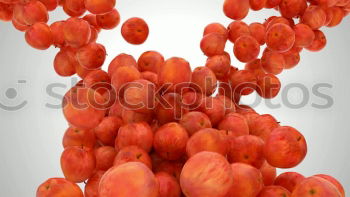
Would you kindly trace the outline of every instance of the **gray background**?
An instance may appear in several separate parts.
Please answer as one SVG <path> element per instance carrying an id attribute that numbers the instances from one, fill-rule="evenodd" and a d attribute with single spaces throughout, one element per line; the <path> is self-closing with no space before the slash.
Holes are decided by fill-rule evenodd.
<path id="1" fill-rule="evenodd" d="M 56 88 L 56 92 L 62 94 L 69 88 L 71 79 L 58 77 L 54 72 L 52 64 L 54 57 L 58 50 L 53 48 L 46 51 L 40 51 L 30 48 L 25 42 L 23 33 L 15 30 L 10 23 L 0 22 L 0 103 L 13 106 L 25 101 L 29 102 L 23 109 L 13 112 L 5 111 L 0 109 L 0 196 L 6 197 L 35 196 L 36 187 L 48 178 L 62 176 L 60 169 L 59 160 L 62 149 L 61 140 L 67 125 L 60 110 L 45 107 L 46 103 L 59 104 L 59 100 L 46 94 L 46 87 L 52 83 L 62 83 L 67 88 Z M 294 170 L 298 171 L 308 176 L 318 173 L 325 173 L 333 175 L 340 180 L 348 191 L 350 191 L 350 178 L 349 107 L 349 70 L 350 21 L 348 17 L 339 27 L 325 30 L 328 40 L 328 45 L 321 53 L 302 52 L 302 61 L 295 69 L 286 71 L 279 76 L 284 85 L 291 83 L 302 83 L 310 90 L 314 84 L 322 82 L 332 84 L 333 88 L 323 90 L 334 99 L 334 105 L 327 109 L 314 109 L 311 104 L 324 102 L 311 95 L 306 105 L 300 109 L 292 109 L 286 106 L 276 109 L 270 109 L 262 102 L 256 109 L 261 113 L 271 113 L 284 125 L 290 125 L 301 131 L 307 137 L 309 148 L 308 155 L 304 162 Z M 166 58 L 173 56 L 183 57 L 190 61 L 193 68 L 204 65 L 205 59 L 199 48 L 202 31 L 206 24 L 213 22 L 221 22 L 226 25 L 231 21 L 222 14 L 222 0 L 150 0 L 146 1 L 138 0 L 119 0 L 117 6 L 123 21 L 130 17 L 135 16 L 143 17 L 148 23 L 150 27 L 150 37 L 144 45 L 138 46 L 127 45 L 119 33 L 120 27 L 112 31 L 103 31 L 97 41 L 104 44 L 108 52 L 107 63 L 116 55 L 121 52 L 130 53 L 138 57 L 143 51 L 152 49 L 162 52 Z M 251 12 L 245 22 L 262 21 L 276 12 L 269 10 L 258 12 Z M 290 103 L 299 103 L 304 95 L 298 89 L 293 89 L 288 93 Z M 50 15 L 50 22 L 55 21 L 66 17 L 60 8 Z M 11 99 L 6 97 L 7 88 L 15 88 L 18 94 L 14 95 L 10 92 L 7 96 L 17 96 Z M 254 99 L 254 94 L 245 99 L 246 103 Z M 232 45 L 228 44 L 227 49 L 232 55 Z M 18 84 L 18 80 L 26 80 L 26 84 Z M 280 96 L 272 101 L 276 103 L 281 101 Z M 237 62 L 233 62 L 234 66 L 243 67 Z"/>

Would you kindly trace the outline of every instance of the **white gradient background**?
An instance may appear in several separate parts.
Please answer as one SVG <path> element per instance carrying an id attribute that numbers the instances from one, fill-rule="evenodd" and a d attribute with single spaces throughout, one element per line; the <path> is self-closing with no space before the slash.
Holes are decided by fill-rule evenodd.
<path id="1" fill-rule="evenodd" d="M 60 101 L 47 95 L 45 90 L 47 85 L 51 83 L 57 83 L 67 84 L 67 89 L 59 88 L 55 91 L 64 94 L 70 85 L 70 79 L 58 77 L 55 73 L 52 64 L 54 57 L 58 50 L 53 48 L 46 51 L 41 51 L 33 49 L 26 44 L 23 33 L 15 30 L 10 23 L 0 22 L 0 102 L 9 105 L 16 105 L 24 100 L 28 101 L 26 107 L 16 112 L 0 111 L 0 197 L 24 197 L 35 196 L 36 187 L 48 178 L 62 176 L 59 161 L 62 149 L 61 140 L 67 125 L 60 110 L 46 108 L 45 103 L 58 104 Z M 302 164 L 291 170 L 300 172 L 307 176 L 319 173 L 331 174 L 340 180 L 350 193 L 350 178 L 349 107 L 349 83 L 350 18 L 346 18 L 339 27 L 324 30 L 328 40 L 328 45 L 322 52 L 314 53 L 305 51 L 301 54 L 302 58 L 301 63 L 295 68 L 285 72 L 279 76 L 283 84 L 294 83 L 302 83 L 310 89 L 315 83 L 329 83 L 333 85 L 332 89 L 325 91 L 334 98 L 334 104 L 331 108 L 322 110 L 312 108 L 311 103 L 323 103 L 311 96 L 307 105 L 301 109 L 291 109 L 284 107 L 277 109 L 269 109 L 262 103 L 257 109 L 259 113 L 271 113 L 284 125 L 290 125 L 301 131 L 307 139 L 309 150 L 308 155 Z M 117 6 L 123 21 L 130 17 L 136 16 L 144 18 L 150 26 L 150 35 L 146 43 L 140 46 L 128 45 L 120 36 L 120 26 L 112 31 L 104 31 L 100 33 L 98 41 L 106 46 L 108 54 L 106 62 L 108 64 L 114 56 L 122 52 L 129 53 L 138 57 L 144 50 L 158 50 L 167 58 L 174 56 L 179 56 L 188 60 L 193 68 L 197 66 L 203 66 L 206 60 L 199 48 L 199 44 L 204 26 L 212 22 L 220 22 L 226 25 L 230 22 L 221 11 L 223 0 L 123 0 L 118 0 Z M 270 10 L 265 10 L 260 12 L 251 12 L 245 21 L 248 23 L 257 21 L 262 22 L 265 18 L 277 12 Z M 66 18 L 60 7 L 55 13 L 50 13 L 50 22 Z M 16 88 L 19 93 L 15 99 L 7 99 L 5 95 L 6 90 L 11 87 Z M 302 95 L 297 91 L 290 91 L 290 101 L 296 103 L 300 101 Z M 27 84 L 16 84 L 19 79 L 27 80 Z M 232 45 L 228 43 L 227 49 L 232 55 Z M 242 64 L 234 61 L 233 65 L 242 68 Z M 278 102 L 280 97 L 273 101 Z"/>

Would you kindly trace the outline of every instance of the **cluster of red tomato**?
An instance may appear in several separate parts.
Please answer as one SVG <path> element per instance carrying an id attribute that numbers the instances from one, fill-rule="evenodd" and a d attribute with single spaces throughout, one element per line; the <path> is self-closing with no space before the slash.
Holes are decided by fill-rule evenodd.
<path id="1" fill-rule="evenodd" d="M 318 51 L 326 46 L 326 38 L 320 28 L 325 26 L 332 27 L 338 25 L 350 11 L 350 0 L 225 0 L 223 7 L 225 15 L 234 20 L 227 28 L 220 23 L 212 23 L 205 28 L 200 48 L 208 58 L 206 64 L 191 71 L 190 64 L 182 58 L 174 57 L 165 60 L 161 54 L 155 51 L 146 51 L 136 61 L 132 55 L 121 54 L 113 59 L 106 72 L 101 69 L 105 61 L 106 51 L 103 45 L 96 43 L 99 32 L 103 29 L 113 29 L 120 23 L 120 16 L 115 8 L 116 0 L 0 0 L 0 20 L 11 21 L 16 29 L 25 32 L 26 41 L 34 48 L 43 50 L 53 46 L 60 48 L 54 60 L 55 71 L 61 76 L 71 76 L 76 74 L 83 79 L 68 91 L 63 100 L 63 112 L 70 126 L 63 137 L 64 152 L 61 157 L 61 165 L 65 178 L 51 178 L 38 187 L 36 197 L 181 197 L 256 197 L 345 197 L 345 192 L 341 184 L 331 176 L 320 174 L 306 178 L 295 172 L 282 173 L 276 178 L 276 168 L 292 168 L 302 162 L 307 152 L 306 142 L 302 134 L 292 127 L 282 126 L 273 116 L 266 114 L 260 115 L 250 107 L 239 104 L 241 96 L 248 95 L 255 91 L 265 99 L 275 98 L 282 85 L 276 76 L 286 69 L 294 68 L 299 62 L 301 50 Z M 139 18 L 132 18 L 124 22 L 121 31 L 123 38 L 131 44 L 141 44 L 146 41 L 149 31 L 146 22 Z M 265 8 L 275 8 L 282 16 L 272 16 L 263 23 L 246 24 L 243 20 L 251 9 L 257 11 Z M 71 18 L 48 25 L 48 11 L 54 11 L 59 5 Z M 233 55 L 246 66 L 242 71 L 231 65 L 231 55 L 224 50 L 228 40 L 234 44 Z M 84 194 L 76 183 L 86 182 Z M 267 45 L 259 59 L 260 48 Z M 81 17 L 87 11 L 91 13 Z M 218 89 L 218 95 L 213 95 Z"/>

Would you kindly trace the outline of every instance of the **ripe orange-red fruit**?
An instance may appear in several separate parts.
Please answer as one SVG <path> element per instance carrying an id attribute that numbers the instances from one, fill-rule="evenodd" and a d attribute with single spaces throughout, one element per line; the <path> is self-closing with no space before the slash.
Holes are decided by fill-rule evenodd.
<path id="1" fill-rule="evenodd" d="M 63 31 L 63 27 L 65 23 L 64 21 L 58 21 L 51 24 L 50 27 L 52 33 L 53 39 L 53 45 L 60 48 L 64 46 L 65 44 L 64 36 Z"/>
<path id="2" fill-rule="evenodd" d="M 261 139 L 255 136 L 251 135 L 244 135 L 246 136 L 241 136 L 234 139 L 230 142 L 230 147 L 228 155 L 228 160 L 232 163 L 238 162 L 243 163 L 245 163 L 253 166 L 259 169 L 263 164 L 265 160 L 263 152 L 264 145 L 264 141 Z"/>
<path id="3" fill-rule="evenodd" d="M 343 8 L 345 12 L 345 16 L 348 16 L 350 11 L 350 3 L 346 3 L 348 4 L 343 7 Z"/>
<path id="4" fill-rule="evenodd" d="M 14 4 L 13 7 L 12 16 L 12 20 L 16 22 L 16 24 L 22 25 L 23 26 L 27 25 L 24 19 L 24 8 L 23 4 L 22 4 L 16 3 L 18 4 Z"/>
<path id="5" fill-rule="evenodd" d="M 0 20 L 5 21 L 10 21 L 12 20 L 13 12 L 13 7 L 15 7 L 11 4 L 7 4 L 0 2 Z"/>
<path id="6" fill-rule="evenodd" d="M 96 42 L 99 34 L 98 30 L 93 26 L 91 24 L 90 27 L 91 33 L 90 38 L 88 42 L 88 43 L 92 43 Z"/>
<path id="7" fill-rule="evenodd" d="M 204 54 L 209 57 L 217 55 L 222 55 L 224 52 L 225 47 L 226 43 L 226 37 L 223 35 L 219 33 L 211 33 L 204 36 L 201 41 L 200 46 L 201 49 Z"/>
<path id="8" fill-rule="evenodd" d="M 339 0 L 336 5 L 337 6 L 341 6 L 339 7 L 346 6 L 350 1 L 348 0 Z"/>
<path id="9" fill-rule="evenodd" d="M 84 69 L 79 63 L 76 56 L 77 49 L 73 48 L 69 46 L 62 48 L 62 52 L 64 50 L 67 56 L 67 59 L 64 59 L 62 60 L 64 64 L 69 64 L 68 67 L 73 66 L 74 66 L 75 71 L 77 75 L 83 79 L 91 70 Z"/>
<path id="10" fill-rule="evenodd" d="M 174 92 L 179 92 L 184 88 L 189 86 L 190 85 L 191 77 L 191 68 L 189 63 L 184 59 L 176 57 L 174 57 L 165 61 L 158 74 L 159 80 L 159 85 L 168 87 L 167 91 Z"/>
<path id="11" fill-rule="evenodd" d="M 264 183 L 265 186 L 269 186 L 274 184 L 275 179 L 277 175 L 277 171 L 275 167 L 273 167 L 270 165 L 265 161 L 261 168 L 260 167 L 260 171 L 263 177 Z"/>
<path id="12" fill-rule="evenodd" d="M 66 179 L 70 181 L 78 183 L 82 182 L 86 180 L 93 174 L 95 167 L 95 159 L 94 154 L 92 149 L 78 146 L 76 146 L 66 147 L 62 154 L 60 160 L 62 171 Z"/>
<path id="13" fill-rule="evenodd" d="M 230 134 L 234 136 L 237 137 L 247 135 L 249 134 L 249 127 L 247 122 L 245 118 L 241 115 L 237 113 L 229 113 L 222 119 L 218 125 L 218 129 L 220 130 L 224 130 L 232 133 Z"/>
<path id="14" fill-rule="evenodd" d="M 50 28 L 47 24 L 39 22 L 40 23 L 36 23 L 29 28 L 26 32 L 25 35 L 25 39 L 28 44 L 32 47 L 40 50 L 44 50 L 49 48 L 52 45 L 53 41 L 53 37 Z"/>
<path id="15" fill-rule="evenodd" d="M 152 112 L 146 113 L 134 112 L 136 111 L 125 109 L 125 107 L 122 111 L 122 119 L 124 124 L 128 124 L 137 123 L 145 122 L 149 124 L 151 124 L 153 120 L 153 116 L 154 117 Z"/>
<path id="16" fill-rule="evenodd" d="M 267 8 L 274 8 L 278 6 L 280 4 L 281 0 L 267 0 L 265 6 Z"/>
<path id="17" fill-rule="evenodd" d="M 208 96 L 212 95 L 216 89 L 217 85 L 217 80 L 215 74 L 210 68 L 206 67 L 197 67 L 197 68 L 193 70 L 191 80 L 191 86 L 198 92 L 204 94 Z"/>
<path id="18" fill-rule="evenodd" d="M 96 139 L 94 134 L 93 131 L 89 130 L 85 130 L 71 127 L 69 127 L 66 131 L 63 137 L 62 143 L 64 148 L 72 146 L 80 146 L 90 148 L 94 148 L 94 147 L 96 143 Z"/>
<path id="19" fill-rule="evenodd" d="M 237 109 L 236 107 L 237 111 L 236 112 L 242 115 L 246 113 L 256 113 L 256 111 L 251 107 L 247 105 L 242 105 L 244 104 L 238 105 L 237 103 Z"/>
<path id="20" fill-rule="evenodd" d="M 244 35 L 250 35 L 250 31 L 249 27 L 245 22 L 241 21 L 235 21 L 231 23 L 230 23 L 228 27 L 228 39 L 233 43 L 240 37 Z"/>
<path id="21" fill-rule="evenodd" d="M 332 7 L 336 5 L 338 1 L 339 0 L 311 0 L 310 2 L 311 4 L 318 5 L 324 8 Z"/>
<path id="22" fill-rule="evenodd" d="M 331 23 L 333 16 L 333 12 L 331 8 L 324 7 L 326 8 L 323 8 L 326 14 L 326 20 L 324 26 L 326 26 Z"/>
<path id="23" fill-rule="evenodd" d="M 295 46 L 298 47 L 306 47 L 310 46 L 314 39 L 315 39 L 315 35 L 312 29 L 307 25 L 301 23 L 294 26 L 295 36 Z"/>
<path id="24" fill-rule="evenodd" d="M 265 74 L 265 72 L 261 64 L 261 60 L 260 59 L 256 59 L 250 62 L 245 65 L 244 70 L 246 70 L 250 71 L 254 73 L 257 79 L 261 76 Z"/>
<path id="25" fill-rule="evenodd" d="M 149 29 L 147 24 L 143 19 L 134 17 L 135 18 L 131 18 L 124 22 L 122 26 L 121 31 L 123 37 L 128 43 L 137 45 L 145 42 L 149 34 Z"/>
<path id="26" fill-rule="evenodd" d="M 251 36 L 252 36 L 257 40 L 260 45 L 264 45 L 265 43 L 265 39 L 266 29 L 264 25 L 260 23 L 252 23 L 249 25 L 249 29 Z"/>
<path id="27" fill-rule="evenodd" d="M 85 68 L 85 69 L 89 69 L 91 70 L 99 68 L 103 65 L 104 62 L 106 57 L 106 51 L 104 46 L 100 44 L 96 43 L 90 43 L 82 47 L 78 50 L 76 55 L 77 57 L 77 59 L 81 66 Z"/>
<path id="28" fill-rule="evenodd" d="M 120 149 L 117 155 L 114 159 L 113 165 L 116 166 L 118 166 L 128 162 L 140 162 L 144 164 L 150 169 L 152 169 L 152 162 L 150 157 L 146 151 L 141 148 L 137 146 L 127 146 L 121 149 Z"/>
<path id="29" fill-rule="evenodd" d="M 257 196 L 263 187 L 263 178 L 261 172 L 257 169 L 247 164 L 241 163 L 233 163 L 235 164 L 231 164 L 231 166 L 233 173 L 233 183 L 226 197 L 252 197 Z"/>
<path id="30" fill-rule="evenodd" d="M 244 70 L 248 70 L 253 72 L 254 73 L 256 78 L 259 79 L 259 77 L 265 74 L 265 72 L 262 66 L 261 65 L 261 61 L 260 59 L 256 59 L 252 61 L 247 63 L 244 67 Z"/>
<path id="31" fill-rule="evenodd" d="M 255 38 L 251 36 L 245 35 L 246 36 L 242 36 L 237 39 L 236 40 L 234 44 L 234 53 L 236 58 L 240 61 L 245 63 L 248 62 L 252 61 L 257 58 L 260 52 L 260 46 L 256 39 Z"/>
<path id="32" fill-rule="evenodd" d="M 213 56 L 208 58 L 206 62 L 205 66 L 209 68 L 213 71 L 216 76 L 217 79 L 221 80 L 225 78 L 228 74 L 230 70 L 230 65 L 231 63 L 230 58 L 225 55 L 216 55 L 218 56 Z"/>
<path id="33" fill-rule="evenodd" d="M 280 24 L 275 24 L 273 25 L 267 30 L 265 39 L 266 41 L 267 46 L 270 50 L 278 52 L 285 52 L 292 48 L 294 44 L 295 40 L 295 34 L 292 28 L 288 25 L 279 23 Z"/>
<path id="34" fill-rule="evenodd" d="M 82 19 L 76 18 L 69 18 L 65 23 L 63 27 L 63 33 L 66 44 L 70 46 L 75 48 L 79 48 L 85 45 L 89 42 L 91 34 L 91 30 L 90 26 L 88 22 Z"/>
<path id="35" fill-rule="evenodd" d="M 203 36 L 207 35 L 211 33 L 217 33 L 221 34 L 227 38 L 228 30 L 227 32 L 226 26 L 225 28 L 222 24 L 218 23 L 212 23 L 208 25 L 207 25 L 204 30 L 203 35 Z"/>
<path id="36" fill-rule="evenodd" d="M 274 17 L 272 18 L 268 18 L 271 20 L 268 20 L 265 22 L 266 30 L 269 30 L 273 25 L 278 24 L 283 24 L 287 25 L 291 27 L 294 26 L 293 23 L 292 23 L 287 19 L 283 17 Z"/>
<path id="37" fill-rule="evenodd" d="M 97 91 L 102 95 L 106 93 L 107 92 L 110 94 L 112 94 L 111 86 L 110 82 L 111 80 L 109 76 L 106 71 L 100 70 L 94 70 L 90 72 L 89 72 L 84 79 L 84 86 L 88 88 L 91 88 Z M 106 103 L 113 102 L 109 96 L 106 101 Z"/>
<path id="38" fill-rule="evenodd" d="M 202 99 L 206 97 L 200 93 L 199 93 L 195 91 L 189 91 L 185 93 L 181 96 L 181 103 L 182 107 L 190 111 L 195 111 L 199 110 L 199 108 L 202 103 Z"/>
<path id="39" fill-rule="evenodd" d="M 244 109 L 239 109 L 241 108 L 240 106 L 236 106 L 236 110 L 238 114 L 238 111 L 240 111 L 239 114 L 243 116 L 246 120 L 249 128 L 249 132 L 250 131 L 253 125 L 253 121 L 260 115 L 254 111 L 251 111 L 247 110 L 247 111 L 243 108 Z"/>
<path id="40" fill-rule="evenodd" d="M 1 0 L 1 3 L 10 4 L 15 4 L 21 2 L 18 0 Z"/>
<path id="41" fill-rule="evenodd" d="M 304 176 L 296 172 L 285 172 L 276 177 L 275 182 L 274 180 L 274 185 L 282 186 L 283 187 L 287 189 L 288 191 L 293 192 L 296 186 L 300 184 L 305 178 Z"/>
<path id="42" fill-rule="evenodd" d="M 216 98 L 218 98 L 224 105 L 225 111 L 225 115 L 227 115 L 227 114 L 236 112 L 236 109 L 234 101 L 230 98 L 229 98 L 224 95 L 217 95 Z"/>
<path id="43" fill-rule="evenodd" d="M 110 63 L 108 67 L 108 74 L 112 77 L 114 72 L 120 67 L 126 66 L 130 66 L 137 67 L 137 63 L 133 56 L 123 53 L 118 55 L 110 62 Z"/>
<path id="44" fill-rule="evenodd" d="M 119 102 L 116 100 L 118 100 L 115 92 L 111 86 L 111 84 L 109 83 L 102 82 L 98 82 L 97 85 L 91 86 L 96 90 L 100 92 L 101 92 L 102 96 L 104 97 L 105 103 L 103 104 L 107 110 L 106 112 L 106 116 L 111 116 L 109 115 L 111 107 L 117 102 Z M 96 76 L 91 78 L 94 80 L 98 80 L 102 79 L 103 81 L 103 78 L 98 78 L 100 77 L 99 75 L 95 73 Z M 87 75 L 90 77 L 92 75 Z M 92 72 L 88 73 L 90 74 Z M 105 72 L 104 70 L 103 72 Z M 101 76 L 103 76 L 102 74 Z M 108 79 L 109 81 L 109 78 Z"/>
<path id="45" fill-rule="evenodd" d="M 219 85 L 218 93 L 219 95 L 223 95 L 228 98 L 230 98 L 235 105 L 240 102 L 242 95 L 236 92 L 234 92 L 231 86 L 227 80 L 223 81 L 225 82 L 220 82 Z"/>
<path id="46" fill-rule="evenodd" d="M 86 21 L 97 30 L 100 31 L 101 29 L 97 23 L 97 15 L 93 14 L 88 14 L 83 17 L 81 18 Z"/>
<path id="47" fill-rule="evenodd" d="M 206 97 L 202 99 L 202 102 L 198 110 L 206 114 L 209 118 L 211 122 L 214 127 L 220 122 L 225 115 L 226 111 L 224 103 L 218 98 L 216 97 Z"/>
<path id="48" fill-rule="evenodd" d="M 82 197 L 84 196 L 82 191 L 81 190 L 78 185 L 63 178 L 50 178 L 43 183 L 39 186 L 36 192 L 36 197 Z"/>
<path id="49" fill-rule="evenodd" d="M 62 6 L 64 11 L 68 16 L 73 17 L 79 17 L 84 14 L 84 13 L 86 10 L 87 9 L 83 9 L 79 12 L 75 12 L 70 10 L 71 9 L 67 7 L 65 3 L 64 2 Z M 80 2 L 82 2 L 81 0 Z"/>
<path id="50" fill-rule="evenodd" d="M 118 136 L 118 131 L 122 124 L 122 120 L 118 117 L 114 116 L 107 116 L 109 117 L 104 117 L 103 119 L 95 129 L 94 127 L 94 130 L 96 137 L 101 143 L 105 145 L 114 146 L 114 144 L 117 134 Z"/>
<path id="51" fill-rule="evenodd" d="M 159 196 L 157 197 L 180 197 L 181 195 L 181 189 L 179 184 L 176 179 L 172 176 L 165 172 L 160 172 L 155 174 L 157 180 L 159 184 Z"/>
<path id="52" fill-rule="evenodd" d="M 153 117 L 153 113 L 144 113 L 136 112 L 132 110 L 129 110 L 124 108 L 122 111 L 122 119 L 124 124 L 138 123 L 143 122 L 152 123 Z"/>
<path id="53" fill-rule="evenodd" d="M 303 180 L 300 184 L 296 186 L 296 187 L 292 193 L 291 197 L 298 197 L 302 196 L 309 197 L 340 197 L 342 196 L 338 189 L 331 183 L 328 181 L 322 178 L 316 176 L 312 176 Z"/>
<path id="54" fill-rule="evenodd" d="M 52 11 L 56 9 L 58 5 L 58 1 L 56 0 L 40 0 L 40 2 L 42 2 L 44 4 L 48 11 Z"/>
<path id="55" fill-rule="evenodd" d="M 156 86 L 154 87 L 158 87 L 158 75 L 156 73 L 149 71 L 143 71 L 145 72 L 141 72 L 141 78 L 151 82 Z"/>
<path id="56" fill-rule="evenodd" d="M 307 1 L 305 0 L 282 0 L 279 5 L 279 10 L 282 16 L 286 18 L 293 18 L 301 15 L 307 7 Z"/>
<path id="57" fill-rule="evenodd" d="M 230 82 L 232 87 L 234 91 L 241 94 L 242 95 L 248 95 L 252 93 L 255 89 L 257 84 L 256 79 L 256 78 L 253 72 L 245 70 L 241 70 L 234 73 L 230 76 Z"/>
<path id="58" fill-rule="evenodd" d="M 73 87 L 64 97 L 62 107 L 63 105 L 63 112 L 68 122 L 72 125 L 78 128 L 85 129 L 90 129 L 94 128 L 101 122 L 104 117 L 106 110 L 101 104 L 105 103 L 104 102 L 104 98 L 98 93 L 92 89 L 88 88 L 78 87 Z"/>
<path id="59" fill-rule="evenodd" d="M 16 29 L 22 32 L 24 32 L 31 26 L 25 25 L 23 25 L 18 22 L 14 19 L 13 18 L 12 23 L 15 28 Z"/>
<path id="60" fill-rule="evenodd" d="M 322 50 L 326 45 L 327 44 L 327 40 L 326 37 L 323 32 L 319 30 L 315 30 L 314 32 L 315 34 L 315 38 L 311 44 L 307 47 L 306 48 L 307 50 L 315 52 Z"/>
<path id="61" fill-rule="evenodd" d="M 266 73 L 270 73 L 276 75 L 280 74 L 283 70 L 285 66 L 285 60 L 283 54 L 276 52 L 271 51 L 267 51 L 265 52 L 264 52 L 262 57 L 261 60 L 261 64 Z"/>
<path id="62" fill-rule="evenodd" d="M 71 57 L 75 55 L 70 52 L 69 49 L 62 48 L 56 55 L 54 61 L 54 68 L 55 70 L 58 75 L 66 77 L 67 76 L 71 76 L 75 74 L 76 73 L 75 68 L 76 64 L 78 64 L 75 57 Z"/>
<path id="63" fill-rule="evenodd" d="M 328 27 L 334 27 L 340 24 L 345 16 L 345 13 L 343 9 L 339 7 L 331 7 L 327 9 L 327 12 L 331 12 L 332 13 L 332 17 L 330 21 L 325 25 Z"/>
<path id="64" fill-rule="evenodd" d="M 69 16 L 74 17 L 78 17 L 84 14 L 86 10 L 84 3 L 84 0 L 65 0 L 63 5 L 63 9 Z"/>
<path id="65" fill-rule="evenodd" d="M 110 106 L 108 114 L 109 116 L 113 116 L 117 117 L 121 119 L 122 117 L 122 112 L 124 108 L 121 104 L 119 100 L 117 99 L 116 99 L 112 106 Z"/>
<path id="66" fill-rule="evenodd" d="M 165 60 L 164 61 L 164 57 L 158 52 L 154 51 L 149 51 L 142 53 L 137 62 L 138 68 L 139 68 L 141 72 L 149 71 L 158 74 L 158 73 L 163 65 Z"/>
<path id="67" fill-rule="evenodd" d="M 223 10 L 225 15 L 230 18 L 234 20 L 240 20 L 245 18 L 248 14 L 250 6 L 249 4 L 249 0 L 226 0 L 224 1 Z"/>
<path id="68" fill-rule="evenodd" d="M 127 146 L 129 146 L 133 145 L 138 146 L 148 152 L 152 149 L 152 147 L 154 136 L 153 132 L 151 128 L 148 123 L 142 122 L 138 122 L 140 123 L 135 123 L 127 124 L 121 127 L 120 128 L 118 132 L 118 137 L 117 135 L 115 146 L 116 144 L 116 150 L 119 150 Z"/>
<path id="69" fill-rule="evenodd" d="M 93 14 L 104 14 L 109 12 L 112 11 L 115 6 L 116 2 L 116 0 L 85 0 L 85 6 L 87 10 Z"/>
<path id="70" fill-rule="evenodd" d="M 148 113 L 152 111 L 155 107 L 155 99 L 156 95 L 155 94 L 156 90 L 155 89 L 155 85 L 151 82 L 143 79 L 139 79 L 134 81 L 127 84 L 123 88 L 119 93 L 120 93 L 119 97 L 122 104 L 126 109 L 132 110 L 136 112 L 143 113 Z"/>
<path id="71" fill-rule="evenodd" d="M 188 197 L 204 196 L 207 197 L 223 197 L 226 195 L 233 184 L 234 175 L 233 175 L 231 167 L 225 157 L 217 153 L 211 152 L 200 152 L 189 159 L 185 164 L 181 173 L 180 179 L 180 183 L 183 193 Z"/>
<path id="72" fill-rule="evenodd" d="M 107 29 L 107 30 L 115 28 L 120 22 L 120 16 L 119 12 L 115 9 L 113 9 L 113 10 L 107 13 L 99 15 L 96 16 L 96 19 L 97 25 L 103 29 Z"/>
<path id="73" fill-rule="evenodd" d="M 36 23 L 42 22 L 43 23 L 47 23 L 49 18 L 48 14 L 47 9 L 43 3 L 39 1 L 29 1 L 22 4 L 17 4 L 15 7 L 14 11 L 14 15 L 15 17 L 19 15 L 20 16 L 22 20 L 17 20 L 20 24 L 25 25 L 32 25 Z M 20 18 L 15 18 L 18 19 Z"/>
<path id="74" fill-rule="evenodd" d="M 266 141 L 267 139 L 270 135 L 272 131 L 278 127 L 279 127 L 279 124 L 276 119 L 272 116 L 268 114 L 262 114 L 264 115 L 259 115 L 252 119 L 250 123 L 251 123 L 249 129 L 250 127 L 250 134 L 253 135 L 257 136 Z"/>
<path id="75" fill-rule="evenodd" d="M 78 76 L 82 79 L 84 79 L 86 76 L 88 74 L 93 71 L 91 70 L 89 70 L 81 66 L 80 66 L 79 62 L 76 66 L 75 64 L 75 71 L 76 71 Z M 95 69 L 97 70 L 101 69 L 100 67 L 99 69 Z"/>
<path id="76" fill-rule="evenodd" d="M 96 170 L 100 170 L 105 171 L 109 169 L 109 168 L 113 166 L 114 158 L 116 157 L 117 153 L 117 151 L 111 146 L 102 146 L 98 148 L 94 150 L 94 152 L 96 160 Z"/>
<path id="77" fill-rule="evenodd" d="M 141 78 L 141 74 L 136 67 L 130 66 L 122 66 L 124 67 L 120 67 L 114 71 L 112 76 L 111 77 L 111 83 L 113 86 L 117 94 L 118 96 L 120 92 L 127 83 L 137 80 Z"/>
<path id="78" fill-rule="evenodd" d="M 164 125 L 157 130 L 154 137 L 154 141 L 153 146 L 156 152 L 163 158 L 169 160 L 175 160 L 179 159 L 185 154 L 186 150 L 186 145 L 189 138 L 187 131 L 179 124 L 174 122 L 172 122 Z"/>
<path id="79" fill-rule="evenodd" d="M 221 134 L 218 130 L 210 128 L 206 128 L 201 130 L 200 130 L 193 135 L 191 137 L 188 141 L 187 144 L 186 148 L 187 156 L 191 157 L 200 152 L 205 151 L 215 152 L 220 154 L 224 156 L 226 156 L 228 149 L 228 145 L 225 136 Z"/>
<path id="80" fill-rule="evenodd" d="M 307 147 L 305 139 L 302 134 L 295 129 L 291 127 L 286 126 L 282 126 L 273 130 L 269 137 L 267 139 L 265 143 L 264 152 L 266 159 L 270 165 L 280 168 L 290 168 L 294 167 L 300 163 L 305 158 L 307 151 Z"/>
<path id="81" fill-rule="evenodd" d="M 98 197 L 98 193 L 99 185 L 101 179 L 105 172 L 106 171 L 96 171 L 88 180 L 85 186 L 84 191 L 84 196 L 87 197 Z"/>
<path id="82" fill-rule="evenodd" d="M 166 123 L 171 122 L 178 120 L 182 117 L 182 115 L 189 111 L 188 110 L 188 109 L 183 106 L 180 94 L 170 92 L 160 96 L 159 101 L 154 112 L 160 126 Z"/>
<path id="83" fill-rule="evenodd" d="M 113 196 L 124 197 L 158 197 L 159 191 L 159 186 L 157 180 L 151 170 L 143 164 L 139 162 L 129 162 L 118 166 L 115 166 L 108 170 L 103 176 L 100 182 L 99 191 L 99 197 L 109 197 Z"/>
<path id="84" fill-rule="evenodd" d="M 300 61 L 300 53 L 297 51 L 292 49 L 286 52 L 282 53 L 284 57 L 285 61 L 284 69 L 289 69 L 293 68 L 298 65 L 298 64 Z"/>
<path id="85" fill-rule="evenodd" d="M 184 162 L 180 160 L 174 161 L 161 160 L 157 165 L 154 165 L 154 169 L 153 167 L 155 173 L 161 172 L 165 172 L 171 175 L 177 179 L 179 182 L 181 172 L 184 165 Z"/>
<path id="86" fill-rule="evenodd" d="M 211 123 L 209 117 L 205 114 L 201 112 L 195 111 L 191 112 L 189 112 L 183 115 L 180 121 L 179 122 L 186 130 L 190 136 L 191 136 L 197 132 L 198 131 L 205 128 L 211 128 Z"/>
<path id="87" fill-rule="evenodd" d="M 249 0 L 250 8 L 255 11 L 256 11 L 260 10 L 264 8 L 267 0 Z"/>
<path id="88" fill-rule="evenodd" d="M 257 197 L 286 197 L 290 197 L 291 195 L 291 193 L 286 189 L 280 186 L 268 186 L 263 188 Z"/>
<path id="89" fill-rule="evenodd" d="M 322 178 L 328 181 L 334 185 L 339 191 L 341 193 L 342 197 L 345 197 L 345 193 L 344 188 L 338 180 L 333 177 L 329 175 L 321 174 L 316 174 L 318 175 L 314 175 L 314 176 Z"/>
<path id="90" fill-rule="evenodd" d="M 260 76 L 257 81 L 257 89 L 256 89 L 259 95 L 264 98 L 269 99 L 273 98 L 277 96 L 279 92 L 281 87 L 281 83 L 280 81 L 275 75 L 271 74 L 265 74 L 261 76 Z"/>
<path id="91" fill-rule="evenodd" d="M 323 8 L 319 7 L 320 6 L 310 5 L 305 11 L 301 19 L 301 22 L 307 25 L 311 28 L 315 30 L 321 28 L 325 24 L 327 16 L 326 17 L 326 13 Z"/>

